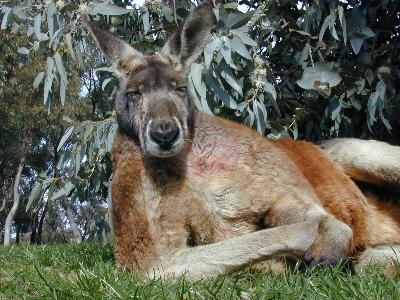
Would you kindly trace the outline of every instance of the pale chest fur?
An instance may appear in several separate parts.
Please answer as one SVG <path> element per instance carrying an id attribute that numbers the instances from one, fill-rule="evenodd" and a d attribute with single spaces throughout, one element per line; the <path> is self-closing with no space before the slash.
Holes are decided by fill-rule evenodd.
<path id="1" fill-rule="evenodd" d="M 270 208 L 286 210 L 285 206 L 288 200 L 307 201 L 315 199 L 312 190 L 300 175 L 296 176 L 296 169 L 289 166 L 284 169 L 278 165 L 284 165 L 280 160 L 279 154 L 273 155 L 274 159 L 270 160 L 264 151 L 276 151 L 268 148 L 256 149 L 251 142 L 239 143 L 234 141 L 231 137 L 219 134 L 217 140 L 209 132 L 202 137 L 197 135 L 189 151 L 184 152 L 158 170 L 150 172 L 144 171 L 144 178 L 141 198 L 144 203 L 150 229 L 157 242 L 158 252 L 167 255 L 187 246 L 211 243 L 231 237 L 255 231 L 268 226 L 286 222 L 282 220 L 273 220 L 274 216 Z"/>

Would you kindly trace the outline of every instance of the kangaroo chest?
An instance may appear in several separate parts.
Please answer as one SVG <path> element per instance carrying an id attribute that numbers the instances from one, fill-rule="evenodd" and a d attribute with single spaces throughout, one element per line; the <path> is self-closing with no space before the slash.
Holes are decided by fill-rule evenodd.
<path id="1" fill-rule="evenodd" d="M 228 238 L 255 231 L 265 226 L 266 222 L 268 207 L 273 202 L 268 199 L 275 199 L 279 193 L 270 188 L 265 184 L 266 178 L 264 173 L 257 174 L 255 157 L 248 154 L 249 150 L 241 145 L 227 145 L 222 143 L 214 147 L 203 148 L 210 151 L 194 151 L 187 153 L 179 161 L 175 160 L 145 176 L 145 186 L 142 190 L 150 229 L 154 236 L 160 253 L 172 253 L 178 249 L 189 246 L 213 243 Z"/>

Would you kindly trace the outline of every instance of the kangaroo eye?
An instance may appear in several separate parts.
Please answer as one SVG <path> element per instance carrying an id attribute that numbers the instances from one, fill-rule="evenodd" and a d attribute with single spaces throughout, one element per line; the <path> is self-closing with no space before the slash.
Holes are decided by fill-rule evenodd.
<path id="1" fill-rule="evenodd" d="M 179 86 L 175 88 L 175 91 L 179 93 L 187 93 L 187 87 L 185 86 Z"/>
<path id="2" fill-rule="evenodd" d="M 138 91 L 128 91 L 127 90 L 126 95 L 128 99 L 129 100 L 133 100 L 141 96 L 141 93 Z"/>

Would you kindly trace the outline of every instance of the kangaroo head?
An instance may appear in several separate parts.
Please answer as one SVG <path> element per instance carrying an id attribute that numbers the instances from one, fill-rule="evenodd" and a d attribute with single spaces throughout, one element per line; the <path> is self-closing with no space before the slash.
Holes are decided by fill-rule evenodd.
<path id="1" fill-rule="evenodd" d="M 171 37 L 160 51 L 153 55 L 145 55 L 133 48 L 127 43 L 110 33 L 90 25 L 91 31 L 103 51 L 110 62 L 116 65 L 119 76 L 119 90 L 116 95 L 115 104 L 117 119 L 120 130 L 139 142 L 143 152 L 147 155 L 159 157 L 170 157 L 178 153 L 189 139 L 190 135 L 194 106 L 187 89 L 186 74 L 188 68 L 200 55 L 214 25 L 214 15 L 210 4 L 198 6 L 189 16 L 182 25 Z"/>

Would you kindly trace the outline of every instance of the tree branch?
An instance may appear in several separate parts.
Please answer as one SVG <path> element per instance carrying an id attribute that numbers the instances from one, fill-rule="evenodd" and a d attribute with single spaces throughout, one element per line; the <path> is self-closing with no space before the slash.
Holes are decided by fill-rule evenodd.
<path id="1" fill-rule="evenodd" d="M 15 179 L 14 184 L 13 194 L 14 200 L 13 205 L 6 219 L 4 233 L 4 246 L 9 246 L 10 243 L 11 225 L 15 215 L 18 208 L 20 196 L 18 190 L 20 180 L 21 176 L 25 163 L 25 157 L 24 155 L 21 159 Z"/>

